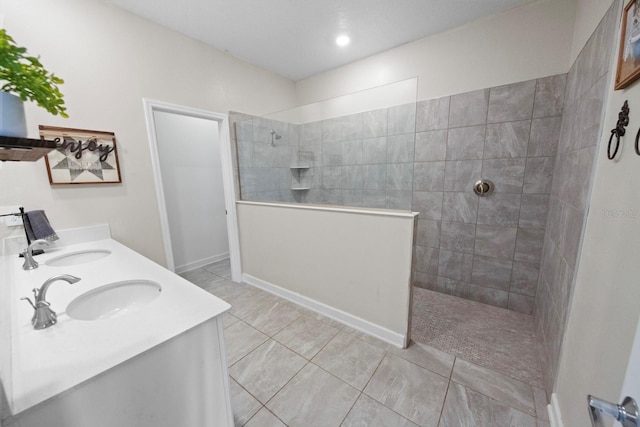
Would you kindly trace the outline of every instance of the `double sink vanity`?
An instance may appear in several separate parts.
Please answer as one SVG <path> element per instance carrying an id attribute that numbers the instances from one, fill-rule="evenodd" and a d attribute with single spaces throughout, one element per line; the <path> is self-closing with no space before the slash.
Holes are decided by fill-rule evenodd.
<path id="1" fill-rule="evenodd" d="M 0 357 L 0 376 L 4 393 L 1 400 L 2 427 L 55 426 L 65 427 L 86 426 L 233 426 L 223 332 L 222 314 L 230 308 L 228 304 L 112 239 L 107 225 L 59 231 L 60 240 L 36 258 L 39 268 L 24 271 L 17 237 L 4 240 L 4 255 L 0 259 L 2 286 L 0 293 L 0 335 L 2 345 Z M 56 313 L 54 324 L 34 329 L 34 289 L 42 288 L 49 308 Z"/>

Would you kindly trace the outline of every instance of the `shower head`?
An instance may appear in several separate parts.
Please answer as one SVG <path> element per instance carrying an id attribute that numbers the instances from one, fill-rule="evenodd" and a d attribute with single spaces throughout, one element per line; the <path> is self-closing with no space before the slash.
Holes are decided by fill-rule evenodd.
<path id="1" fill-rule="evenodd" d="M 275 140 L 278 140 L 282 138 L 276 131 L 272 129 L 270 132 L 272 137 L 271 142 L 271 146 L 275 147 Z"/>
<path id="2" fill-rule="evenodd" d="M 281 135 L 278 134 L 275 130 L 271 130 L 270 132 L 272 136 L 275 140 L 278 140 L 282 138 Z"/>

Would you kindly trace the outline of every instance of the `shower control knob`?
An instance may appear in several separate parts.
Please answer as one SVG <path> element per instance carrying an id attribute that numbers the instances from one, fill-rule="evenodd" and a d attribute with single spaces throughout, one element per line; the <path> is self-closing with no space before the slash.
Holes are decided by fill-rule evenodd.
<path id="1" fill-rule="evenodd" d="M 473 189 L 476 194 L 481 197 L 485 197 L 491 194 L 494 190 L 494 184 L 490 180 L 484 179 L 479 180 L 474 183 Z"/>

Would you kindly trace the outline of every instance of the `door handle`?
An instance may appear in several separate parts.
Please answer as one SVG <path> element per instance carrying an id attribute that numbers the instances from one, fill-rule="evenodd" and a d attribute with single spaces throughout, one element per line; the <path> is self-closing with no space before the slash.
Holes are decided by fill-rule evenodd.
<path id="1" fill-rule="evenodd" d="M 624 398 L 620 405 L 613 403 L 588 395 L 587 399 L 589 408 L 589 413 L 593 427 L 604 427 L 603 417 L 606 415 L 610 416 L 621 423 L 623 427 L 640 427 L 640 416 L 635 399 L 628 396 Z"/>

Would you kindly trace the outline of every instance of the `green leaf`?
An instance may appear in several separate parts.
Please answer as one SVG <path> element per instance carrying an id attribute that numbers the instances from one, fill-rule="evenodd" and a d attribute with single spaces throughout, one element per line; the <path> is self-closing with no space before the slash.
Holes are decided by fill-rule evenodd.
<path id="1" fill-rule="evenodd" d="M 15 94 L 24 101 L 29 100 L 40 106 L 52 114 L 67 117 L 63 96 L 58 87 L 65 80 L 46 70 L 40 61 L 39 57 L 32 56 L 27 53 L 27 49 L 16 45 L 14 39 L 8 35 L 5 29 L 0 29 L 0 90 Z"/>

